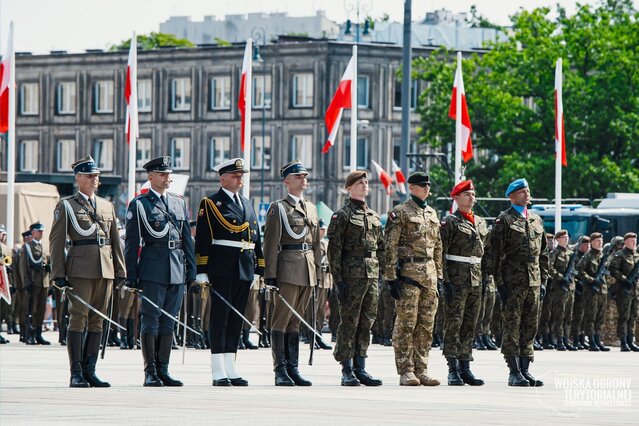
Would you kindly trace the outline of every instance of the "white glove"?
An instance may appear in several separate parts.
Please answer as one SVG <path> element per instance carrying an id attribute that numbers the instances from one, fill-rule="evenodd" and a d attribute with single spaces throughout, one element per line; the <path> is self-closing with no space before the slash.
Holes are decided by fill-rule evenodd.
<path id="1" fill-rule="evenodd" d="M 204 273 L 201 273 L 196 275 L 196 281 L 202 283 L 209 283 L 209 281 L 208 274 Z"/>

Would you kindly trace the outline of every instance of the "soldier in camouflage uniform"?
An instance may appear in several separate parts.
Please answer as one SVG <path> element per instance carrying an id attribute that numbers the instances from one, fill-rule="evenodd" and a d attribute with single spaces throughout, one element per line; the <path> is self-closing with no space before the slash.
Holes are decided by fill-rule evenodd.
<path id="1" fill-rule="evenodd" d="M 534 344 L 534 350 L 554 349 L 555 347 L 549 338 L 550 337 L 551 327 L 550 320 L 551 322 L 552 290 L 552 286 L 548 288 L 549 293 L 549 297 L 546 297 L 542 300 L 540 308 L 538 332 Z M 556 247 L 554 233 L 547 233 L 546 236 L 547 245 L 549 256 L 552 256 Z"/>
<path id="2" fill-rule="evenodd" d="M 449 368 L 448 385 L 461 386 L 468 384 L 472 386 L 479 386 L 484 384 L 483 380 L 475 377 L 470 368 L 470 363 L 473 359 L 472 354 L 472 345 L 482 299 L 482 270 L 481 261 L 488 232 L 488 228 L 484 219 L 473 213 L 472 209 L 475 203 L 475 195 L 474 186 L 471 180 L 465 180 L 456 185 L 450 194 L 459 208 L 441 222 L 441 229 L 445 306 L 446 317 L 445 321 L 443 354 L 446 358 Z"/>
<path id="3" fill-rule="evenodd" d="M 542 218 L 527 209 L 531 197 L 527 181 L 523 179 L 517 179 L 510 184 L 505 195 L 510 198 L 512 204 L 510 208 L 499 215 L 491 231 L 486 256 L 490 272 L 494 275 L 503 305 L 503 329 L 502 352 L 510 371 L 508 381 L 508 386 L 542 386 L 543 382 L 535 379 L 527 370 L 534 357 L 533 343 L 538 325 L 538 315 L 540 300 L 544 296 L 546 283 L 548 276 L 548 254 Z"/>
<path id="4" fill-rule="evenodd" d="M 342 366 L 341 386 L 356 386 L 361 383 L 367 386 L 378 386 L 382 384 L 381 380 L 371 377 L 365 370 L 365 361 L 370 339 L 370 332 L 377 313 L 378 289 L 377 285 L 381 267 L 383 270 L 384 249 L 381 222 L 378 214 L 366 205 L 365 198 L 369 192 L 367 175 L 365 171 L 354 171 L 346 177 L 345 187 L 351 197 L 345 206 L 333 214 L 328 230 L 329 245 L 327 253 L 340 306 L 340 315 L 341 321 L 338 329 L 334 357 Z"/>
<path id="5" fill-rule="evenodd" d="M 396 318 L 392 337 L 397 371 L 400 376 L 400 385 L 409 386 L 435 386 L 440 384 L 439 380 L 428 377 L 428 360 L 431 347 L 435 313 L 438 305 L 437 282 L 443 279 L 442 264 L 442 245 L 439 230 L 439 221 L 435 210 L 425 203 L 431 189 L 429 176 L 422 172 L 414 172 L 408 179 L 410 199 L 396 206 L 389 212 L 385 233 L 385 258 L 384 277 L 388 283 L 391 295 L 396 299 Z"/>
<path id="6" fill-rule="evenodd" d="M 391 336 L 396 312 L 394 299 L 391 296 L 388 288 L 383 279 L 379 279 L 378 292 L 379 292 L 377 316 L 374 325 L 374 330 L 378 335 L 379 341 L 378 343 L 384 346 L 392 346 Z"/>
<path id="7" fill-rule="evenodd" d="M 584 284 L 583 293 L 584 299 L 584 303 L 588 308 L 585 313 L 584 323 L 585 325 L 585 331 L 589 338 L 589 351 L 609 351 L 610 349 L 604 345 L 600 338 L 601 329 L 605 319 L 605 313 L 607 298 L 607 284 L 604 276 L 597 277 L 600 266 L 605 268 L 607 259 L 602 250 L 603 242 L 603 234 L 596 232 L 590 235 L 591 249 L 582 257 L 577 266 L 578 275 Z"/>
<path id="8" fill-rule="evenodd" d="M 480 311 L 475 332 L 478 345 L 477 349 L 480 350 L 480 341 L 485 350 L 497 350 L 497 347 L 491 336 L 492 332 L 491 326 L 496 299 L 496 291 L 494 279 L 491 275 L 487 275 L 487 278 L 482 281 L 482 299 Z"/>
<path id="9" fill-rule="evenodd" d="M 570 345 L 569 338 L 569 330 L 564 329 L 565 323 L 564 318 L 572 309 L 571 303 L 572 301 L 571 294 L 574 290 L 575 286 L 574 281 L 574 274 L 572 279 L 565 276 L 569 268 L 575 269 L 576 265 L 576 254 L 568 246 L 569 236 L 567 230 L 560 230 L 554 235 L 558 245 L 550 254 L 550 265 L 549 273 L 551 280 L 549 284 L 549 297 L 548 297 L 551 315 L 550 320 L 552 334 L 544 336 L 544 349 L 550 349 L 553 345 L 558 351 L 577 350 L 574 346 Z M 557 339 L 555 344 L 553 336 Z"/>
<path id="10" fill-rule="evenodd" d="M 616 279 L 617 291 L 616 301 L 618 314 L 618 321 L 617 330 L 621 345 L 621 351 L 631 351 L 639 352 L 639 347 L 634 344 L 634 330 L 637 319 L 639 315 L 639 305 L 637 285 L 637 281 L 631 282 L 628 277 L 639 262 L 639 253 L 636 252 L 637 242 L 637 234 L 633 233 L 628 233 L 624 235 L 624 248 L 616 252 L 611 261 L 609 269 L 612 276 Z"/>
<path id="11" fill-rule="evenodd" d="M 570 321 L 570 332 L 573 337 L 573 345 L 578 349 L 588 349 L 585 340 L 585 336 L 583 326 L 583 319 L 585 310 L 583 292 L 583 283 L 578 277 L 575 282 L 575 290 L 573 293 L 574 299 L 572 305 L 572 318 L 564 320 Z M 581 239 L 577 249 L 578 251 L 576 261 L 579 262 L 584 255 L 590 250 L 590 240 L 589 236 L 583 236 Z"/>

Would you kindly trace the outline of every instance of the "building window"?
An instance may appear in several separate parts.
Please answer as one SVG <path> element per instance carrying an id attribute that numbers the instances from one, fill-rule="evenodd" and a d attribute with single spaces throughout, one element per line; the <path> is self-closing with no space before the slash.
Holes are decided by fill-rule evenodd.
<path id="1" fill-rule="evenodd" d="M 24 140 L 20 142 L 19 151 L 19 158 L 18 167 L 20 172 L 30 172 L 34 173 L 38 171 L 39 151 L 39 146 L 38 140 Z"/>
<path id="2" fill-rule="evenodd" d="M 312 155 L 313 151 L 312 142 L 312 135 L 293 135 L 291 138 L 291 142 L 289 152 L 289 156 L 288 160 L 292 161 L 298 158 L 307 169 L 312 169 Z"/>
<path id="3" fill-rule="evenodd" d="M 264 108 L 269 109 L 271 104 L 272 87 L 271 80 L 271 76 L 262 74 L 253 76 L 252 97 L 252 103 L 254 109 L 259 109 Z"/>
<path id="4" fill-rule="evenodd" d="M 260 169 L 264 168 L 266 170 L 270 170 L 271 150 L 271 142 L 270 135 L 266 135 L 263 139 L 261 136 L 256 136 L 252 137 L 252 168 L 256 169 Z M 263 163 L 264 167 L 262 167 L 262 153 L 264 154 Z"/>
<path id="5" fill-rule="evenodd" d="M 210 106 L 211 110 L 229 110 L 231 106 L 231 80 L 229 76 L 219 76 L 211 78 L 210 94 L 211 92 Z"/>
<path id="6" fill-rule="evenodd" d="M 108 81 L 99 81 L 95 82 L 94 89 L 94 109 L 95 113 L 99 114 L 108 113 L 112 113 L 114 109 L 114 86 L 113 81 Z"/>
<path id="7" fill-rule="evenodd" d="M 402 81 L 396 78 L 394 88 L 394 103 L 393 105 L 394 109 L 401 109 L 402 105 Z M 413 111 L 416 107 L 417 103 L 418 91 L 417 93 L 418 85 L 416 80 L 411 80 L 411 96 L 410 107 Z"/>
<path id="8" fill-rule="evenodd" d="M 76 82 L 62 82 L 58 84 L 56 90 L 56 102 L 57 114 L 62 115 L 71 114 L 75 114 L 76 110 Z"/>
<path id="9" fill-rule="evenodd" d="M 113 146 L 113 139 L 98 139 L 94 141 L 93 153 L 93 157 L 99 169 L 105 171 L 113 171 L 113 161 L 114 157 Z"/>
<path id="10" fill-rule="evenodd" d="M 171 81 L 171 111 L 177 112 L 182 111 L 190 111 L 191 107 L 191 78 L 176 78 Z"/>
<path id="11" fill-rule="evenodd" d="M 311 73 L 293 74 L 292 99 L 292 107 L 313 107 L 313 74 Z"/>
<path id="12" fill-rule="evenodd" d="M 361 169 L 365 170 L 369 169 L 369 142 L 368 138 L 364 137 L 358 137 L 357 154 L 357 169 Z M 343 167 L 346 169 L 350 168 L 350 137 L 344 137 L 344 162 Z"/>
<path id="13" fill-rule="evenodd" d="M 39 83 L 25 83 L 20 86 L 20 114 L 25 116 L 30 115 L 38 115 L 39 107 Z"/>
<path id="14" fill-rule="evenodd" d="M 231 156 L 231 146 L 229 137 L 223 137 L 215 136 L 217 137 L 212 137 L 210 141 L 209 152 L 208 170 L 213 170 L 215 166 L 216 166 L 224 161 L 229 160 Z"/>
<path id="15" fill-rule="evenodd" d="M 186 137 L 179 137 L 171 139 L 170 151 L 170 155 L 173 159 L 174 169 L 179 170 L 184 170 L 189 169 L 190 165 L 190 138 Z"/>
<path id="16" fill-rule="evenodd" d="M 357 92 L 358 106 L 362 108 L 370 108 L 370 78 L 367 76 L 359 76 L 357 84 Z"/>
<path id="17" fill-rule="evenodd" d="M 57 171 L 72 171 L 71 164 L 76 161 L 75 148 L 75 140 L 71 139 L 62 139 L 57 141 L 56 148 L 56 167 Z"/>
<path id="18" fill-rule="evenodd" d="M 138 112 L 152 112 L 152 79 L 144 79 L 142 80 L 138 80 L 137 84 L 138 108 Z"/>
<path id="19" fill-rule="evenodd" d="M 151 138 L 141 138 L 137 140 L 136 149 L 136 168 L 139 170 L 143 169 L 143 165 L 147 163 L 147 162 L 151 160 Z"/>

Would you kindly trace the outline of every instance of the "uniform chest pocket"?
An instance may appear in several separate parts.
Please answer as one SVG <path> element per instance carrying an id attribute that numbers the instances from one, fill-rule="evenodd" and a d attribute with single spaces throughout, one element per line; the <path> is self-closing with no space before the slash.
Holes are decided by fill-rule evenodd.
<path id="1" fill-rule="evenodd" d="M 518 223 L 514 223 L 509 225 L 509 228 L 513 231 L 518 234 L 520 234 L 521 237 L 524 237 L 526 232 L 525 227 L 523 224 Z"/>
<path id="2" fill-rule="evenodd" d="M 305 224 L 305 220 L 303 217 L 297 216 L 295 217 L 289 217 L 289 223 L 294 232 L 298 233 L 301 232 L 304 228 Z"/>
<path id="3" fill-rule="evenodd" d="M 364 221 L 362 217 L 351 217 L 349 220 L 350 224 L 357 227 L 362 228 L 364 227 Z"/>
<path id="4" fill-rule="evenodd" d="M 372 230 L 381 228 L 381 223 L 378 219 L 374 217 L 370 217 L 367 221 L 368 225 L 368 229 L 372 229 Z"/>
<path id="5" fill-rule="evenodd" d="M 473 231 L 469 226 L 465 225 L 460 225 L 458 228 L 459 231 L 467 235 L 472 235 L 473 233 Z"/>

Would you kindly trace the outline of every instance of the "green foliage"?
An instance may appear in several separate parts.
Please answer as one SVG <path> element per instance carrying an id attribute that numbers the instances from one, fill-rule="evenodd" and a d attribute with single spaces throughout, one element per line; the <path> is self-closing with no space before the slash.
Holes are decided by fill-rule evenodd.
<path id="1" fill-rule="evenodd" d="M 226 40 L 224 40 L 218 37 L 215 37 L 214 40 L 218 46 L 224 47 L 228 47 L 232 46 L 232 43 Z"/>
<path id="2" fill-rule="evenodd" d="M 181 39 L 172 34 L 151 32 L 149 35 L 138 35 L 137 38 L 138 50 L 148 50 L 157 49 L 161 47 L 177 47 L 194 48 L 195 46 L 192 42 L 186 39 Z M 130 48 L 131 42 L 130 38 L 123 41 L 119 44 L 113 46 L 108 50 L 112 51 L 125 50 Z"/>
<path id="3" fill-rule="evenodd" d="M 554 198 L 554 71 L 556 58 L 563 57 L 563 98 L 568 166 L 563 168 L 563 196 L 599 198 L 612 191 L 639 192 L 639 45 L 639 14 L 630 0 L 607 0 L 595 7 L 582 5 L 572 17 L 559 7 L 554 15 L 549 8 L 522 10 L 512 17 L 512 30 L 507 40 L 493 44 L 485 55 L 473 54 L 463 58 L 463 73 L 469 111 L 472 125 L 475 156 L 467 165 L 466 176 L 474 179 L 480 196 L 503 196 L 503 190 L 511 180 L 520 177 L 528 178 L 534 197 Z M 419 132 L 420 142 L 445 151 L 454 144 L 455 130 L 454 121 L 447 117 L 455 69 L 454 52 L 442 49 L 429 56 L 414 59 L 413 77 L 427 82 L 426 88 L 419 98 L 418 111 L 422 121 Z"/>

